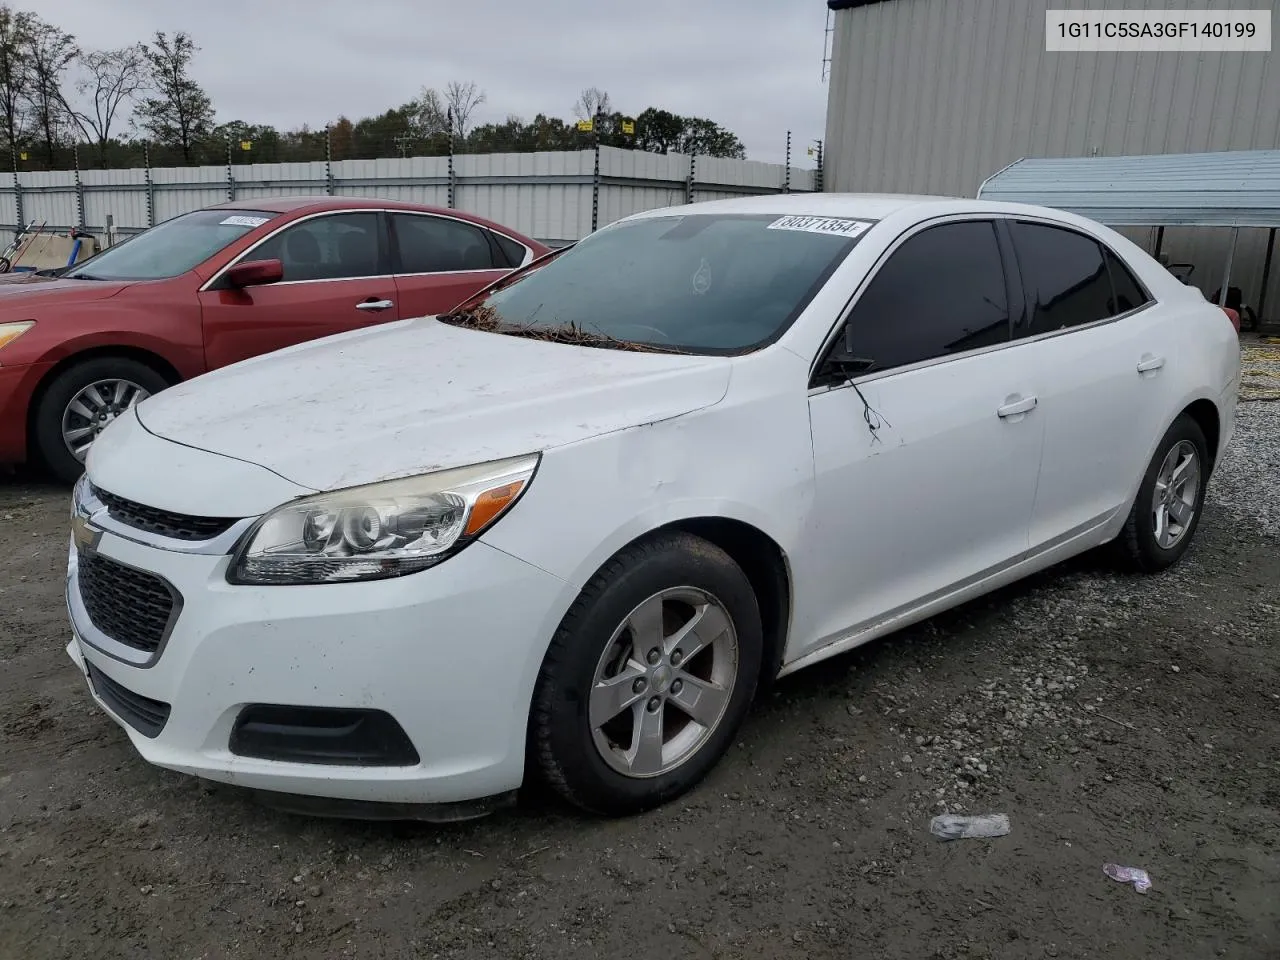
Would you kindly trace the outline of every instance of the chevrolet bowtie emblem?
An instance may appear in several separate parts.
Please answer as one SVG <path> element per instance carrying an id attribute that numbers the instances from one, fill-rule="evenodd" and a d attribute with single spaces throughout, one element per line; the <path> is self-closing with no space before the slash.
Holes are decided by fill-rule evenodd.
<path id="1" fill-rule="evenodd" d="M 72 519 L 71 525 L 73 542 L 79 550 L 93 550 L 97 545 L 102 531 L 89 523 L 87 518 L 77 514 Z"/>

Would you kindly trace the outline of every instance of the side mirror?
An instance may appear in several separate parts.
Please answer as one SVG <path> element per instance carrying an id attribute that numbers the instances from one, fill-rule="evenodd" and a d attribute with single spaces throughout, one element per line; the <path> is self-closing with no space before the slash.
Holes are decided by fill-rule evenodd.
<path id="1" fill-rule="evenodd" d="M 284 274 L 282 261 L 278 259 L 267 259 L 242 262 L 230 267 L 223 276 L 225 283 L 231 288 L 242 288 L 275 283 L 283 279 Z"/>

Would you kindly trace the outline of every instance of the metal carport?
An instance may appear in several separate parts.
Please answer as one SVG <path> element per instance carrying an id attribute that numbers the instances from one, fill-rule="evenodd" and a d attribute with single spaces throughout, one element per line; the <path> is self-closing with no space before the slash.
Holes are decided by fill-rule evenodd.
<path id="1" fill-rule="evenodd" d="M 1157 227 L 1156 256 L 1160 254 L 1164 226 L 1233 228 L 1219 302 L 1225 301 L 1238 232 L 1241 227 L 1269 229 L 1258 314 L 1261 319 L 1274 251 L 1276 227 L 1280 227 L 1280 149 L 1212 153 L 1042 159 L 1026 158 L 1016 161 L 983 182 L 977 194 L 982 199 L 1030 203 L 1066 210 L 1114 227 Z"/>

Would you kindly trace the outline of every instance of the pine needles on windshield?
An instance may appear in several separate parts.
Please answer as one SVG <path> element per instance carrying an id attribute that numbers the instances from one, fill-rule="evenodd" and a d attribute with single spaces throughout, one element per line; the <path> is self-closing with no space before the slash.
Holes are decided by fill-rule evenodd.
<path id="1" fill-rule="evenodd" d="M 504 321 L 494 308 L 483 304 L 473 308 L 441 316 L 437 319 L 450 324 L 465 328 L 524 337 L 541 341 L 635 352 L 674 354 L 687 354 L 684 350 L 622 339 L 589 330 L 574 321 L 552 325 L 518 324 Z"/>

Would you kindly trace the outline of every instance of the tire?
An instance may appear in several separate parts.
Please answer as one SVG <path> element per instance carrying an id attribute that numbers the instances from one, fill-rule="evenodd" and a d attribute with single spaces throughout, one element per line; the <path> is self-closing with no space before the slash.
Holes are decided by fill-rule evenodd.
<path id="1" fill-rule="evenodd" d="M 686 533 L 663 533 L 622 550 L 592 578 L 564 618 L 546 653 L 536 684 L 530 718 L 530 769 L 566 801 L 588 813 L 618 817 L 653 808 L 680 796 L 701 781 L 727 751 L 752 702 L 760 673 L 763 644 L 761 617 L 749 580 L 728 554 L 711 543 Z M 664 650 L 657 664 L 635 647 L 628 658 L 620 652 L 642 637 L 642 646 L 653 652 L 654 631 L 634 631 L 628 623 L 658 623 L 644 612 L 663 612 Z M 684 615 L 698 612 L 701 603 L 702 646 L 682 661 L 683 649 L 673 639 Z M 598 676 L 612 677 L 623 704 L 616 715 L 591 697 Z M 656 752 L 637 750 L 639 730 L 653 731 L 655 718 L 663 735 L 671 739 Z M 695 722 L 683 708 L 691 693 L 706 724 Z M 635 754 L 629 762 L 622 744 Z"/>
<path id="2" fill-rule="evenodd" d="M 149 396 L 169 386 L 168 380 L 152 367 L 131 358 L 106 356 L 90 359 L 77 363 L 58 374 L 40 394 L 34 413 L 33 431 L 36 453 L 46 469 L 62 482 L 73 483 L 83 473 L 83 462 L 68 448 L 63 431 L 64 416 L 73 400 L 92 385 L 112 381 L 130 384 Z M 124 409 L 140 400 L 129 401 L 126 396 Z"/>
<path id="3" fill-rule="evenodd" d="M 1139 491 L 1117 543 L 1127 565 L 1138 572 L 1153 573 L 1166 569 L 1179 561 L 1190 545 L 1199 525 L 1210 468 L 1210 455 L 1203 431 L 1189 415 L 1182 414 L 1175 421 L 1161 440 L 1143 477 Z M 1157 521 L 1156 510 L 1169 473 L 1171 459 L 1177 450 L 1180 456 L 1194 451 L 1195 484 L 1184 475 L 1182 484 L 1176 484 L 1170 498 L 1190 507 L 1191 512 L 1180 523 L 1167 508 L 1164 513 L 1169 538 L 1162 540 Z"/>

